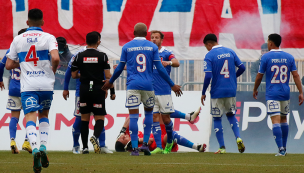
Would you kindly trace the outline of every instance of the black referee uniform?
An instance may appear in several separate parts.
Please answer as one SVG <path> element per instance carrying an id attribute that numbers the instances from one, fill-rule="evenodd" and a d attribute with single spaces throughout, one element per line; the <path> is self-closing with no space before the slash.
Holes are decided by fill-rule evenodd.
<path id="1" fill-rule="evenodd" d="M 79 70 L 80 74 L 80 83 L 81 81 L 80 90 L 80 113 L 85 117 L 82 117 L 81 130 L 81 135 L 83 146 L 83 154 L 89 153 L 88 148 L 89 121 L 90 120 L 86 120 L 91 112 L 95 115 L 102 116 L 107 115 L 105 108 L 105 92 L 101 89 L 104 83 L 105 77 L 104 70 L 110 69 L 110 65 L 108 63 L 108 58 L 106 54 L 97 50 L 93 48 L 88 48 L 85 51 L 78 53 L 72 65 L 71 71 L 74 72 Z M 94 134 L 90 139 L 96 153 L 100 153 L 100 148 L 98 140 L 97 140 L 104 127 L 104 119 L 95 119 Z"/>
<path id="2" fill-rule="evenodd" d="M 72 64 L 71 72 L 72 71 L 80 70 L 80 83 L 81 81 L 80 90 L 80 113 L 83 114 L 91 113 L 91 112 L 95 115 L 106 115 L 105 104 L 105 92 L 101 88 L 104 84 L 103 80 L 105 80 L 104 69 L 110 69 L 110 65 L 108 63 L 108 58 L 106 54 L 95 49 L 88 49 L 82 52 L 81 52 L 76 56 L 74 61 Z"/>

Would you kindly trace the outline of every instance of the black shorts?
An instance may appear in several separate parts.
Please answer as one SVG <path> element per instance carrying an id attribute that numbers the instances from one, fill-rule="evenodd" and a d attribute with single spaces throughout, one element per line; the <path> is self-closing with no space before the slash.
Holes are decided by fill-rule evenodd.
<path id="1" fill-rule="evenodd" d="M 105 108 L 105 91 L 101 90 L 102 84 L 97 84 L 93 85 L 93 91 L 89 91 L 90 87 L 90 85 L 88 84 L 81 84 L 80 87 L 80 113 L 83 114 L 91 113 L 91 112 L 95 115 L 105 115 L 107 114 Z"/>

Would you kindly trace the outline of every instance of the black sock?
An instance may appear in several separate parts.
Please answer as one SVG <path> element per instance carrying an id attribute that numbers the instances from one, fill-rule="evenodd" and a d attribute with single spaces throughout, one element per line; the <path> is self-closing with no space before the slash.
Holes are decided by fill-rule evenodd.
<path id="1" fill-rule="evenodd" d="M 81 121 L 81 135 L 83 147 L 83 149 L 86 148 L 88 148 L 88 143 L 89 127 L 89 121 Z"/>
<path id="2" fill-rule="evenodd" d="M 104 127 L 104 120 L 97 120 L 94 127 L 94 136 L 98 139 Z"/>

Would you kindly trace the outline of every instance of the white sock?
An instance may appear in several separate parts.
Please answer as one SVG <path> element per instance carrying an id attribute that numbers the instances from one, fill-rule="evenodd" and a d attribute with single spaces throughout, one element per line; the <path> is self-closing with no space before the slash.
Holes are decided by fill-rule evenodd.
<path id="1" fill-rule="evenodd" d="M 43 145 L 47 146 L 45 145 L 47 145 L 49 130 L 49 123 L 45 122 L 41 122 L 39 125 L 40 140 L 40 144 Z"/>
<path id="2" fill-rule="evenodd" d="M 30 143 L 33 150 L 36 148 L 38 149 L 38 146 L 36 141 L 37 139 L 37 131 L 35 126 L 31 125 L 29 126 L 27 126 L 26 129 L 27 135 Z"/>
<path id="3" fill-rule="evenodd" d="M 186 121 L 187 120 L 190 120 L 190 116 L 191 117 L 189 113 L 188 112 L 185 116 Z"/>
<path id="4" fill-rule="evenodd" d="M 197 150 L 198 149 L 196 144 L 193 144 L 192 148 Z"/>

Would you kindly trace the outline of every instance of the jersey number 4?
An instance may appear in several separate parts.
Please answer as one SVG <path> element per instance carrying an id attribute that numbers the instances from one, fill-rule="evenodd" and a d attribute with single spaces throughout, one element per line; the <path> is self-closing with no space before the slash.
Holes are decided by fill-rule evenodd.
<path id="1" fill-rule="evenodd" d="M 225 61 L 220 72 L 221 75 L 224 75 L 225 78 L 229 78 L 229 73 L 228 64 L 228 60 L 225 60 Z"/>
<path id="2" fill-rule="evenodd" d="M 274 70 L 275 72 L 271 81 L 271 83 L 285 83 L 287 80 L 287 75 L 288 67 L 285 65 L 283 65 L 280 67 L 276 65 L 273 65 L 271 68 L 272 73 Z M 277 80 L 276 79 L 279 74 L 280 71 L 280 78 L 281 79 Z"/>
<path id="3" fill-rule="evenodd" d="M 137 66 L 137 71 L 140 72 L 144 72 L 146 69 L 146 58 L 144 54 L 138 54 L 136 58 L 136 62 L 141 66 Z"/>
<path id="4" fill-rule="evenodd" d="M 31 46 L 25 58 L 25 62 L 29 62 L 33 61 L 34 62 L 34 66 L 37 66 L 37 61 L 39 61 L 39 57 L 37 57 L 37 55 L 35 45 L 31 45 Z M 32 58 L 30 58 L 31 56 L 32 54 Z"/>

